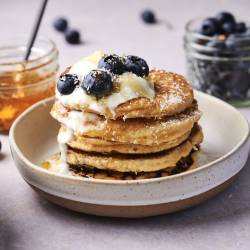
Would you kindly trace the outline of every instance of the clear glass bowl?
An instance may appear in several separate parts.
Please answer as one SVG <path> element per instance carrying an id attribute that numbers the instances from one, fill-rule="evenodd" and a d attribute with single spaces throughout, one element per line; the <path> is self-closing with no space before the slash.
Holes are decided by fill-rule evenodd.
<path id="1" fill-rule="evenodd" d="M 226 36 L 222 35 L 211 37 L 202 35 L 197 32 L 204 18 L 198 18 L 187 23 L 185 31 L 184 42 L 184 46 L 186 54 L 187 71 L 188 77 L 194 88 L 220 98 L 238 107 L 246 106 L 250 106 L 250 31 L 242 34 Z"/>
<path id="2" fill-rule="evenodd" d="M 54 93 L 55 83 L 58 76 L 58 52 L 54 42 L 43 38 L 38 38 L 33 46 L 29 61 L 24 61 L 25 53 L 26 53 L 28 37 L 20 36 L 18 37 L 8 38 L 4 40 L 1 40 L 0 47 L 0 130 L 8 130 L 16 117 L 31 105 L 40 100 L 53 95 Z"/>

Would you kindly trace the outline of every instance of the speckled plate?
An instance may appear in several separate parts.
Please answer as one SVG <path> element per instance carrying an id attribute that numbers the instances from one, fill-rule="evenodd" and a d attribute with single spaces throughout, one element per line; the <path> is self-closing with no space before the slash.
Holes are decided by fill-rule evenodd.
<path id="1" fill-rule="evenodd" d="M 22 176 L 29 185 L 50 201 L 59 205 L 76 211 L 103 216 L 126 217 L 145 217 L 178 211 L 202 202 L 215 195 L 229 185 L 243 167 L 247 160 L 249 149 L 249 127 L 245 118 L 234 108 L 218 99 L 196 91 L 195 95 L 203 114 L 201 121 L 205 137 L 199 157 L 199 168 L 172 176 L 143 180 L 118 181 L 86 179 L 78 177 L 65 176 L 47 171 L 39 166 L 43 160 L 52 154 L 58 152 L 58 147 L 56 139 L 59 125 L 49 114 L 54 99 L 50 98 L 35 104 L 21 115 L 14 123 L 10 131 L 10 144 L 13 157 L 17 167 Z"/>

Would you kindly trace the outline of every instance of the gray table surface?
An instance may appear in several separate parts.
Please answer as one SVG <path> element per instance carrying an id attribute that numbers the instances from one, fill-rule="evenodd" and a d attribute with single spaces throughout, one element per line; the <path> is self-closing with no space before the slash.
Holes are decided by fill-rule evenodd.
<path id="1" fill-rule="evenodd" d="M 3 145 L 0 161 L 0 250 L 25 249 L 30 250 L 51 249 L 55 250 L 60 249 L 160 249 L 205 249 L 250 249 L 250 161 L 246 166 L 235 183 L 224 192 L 208 202 L 191 209 L 174 214 L 138 220 L 102 218 L 75 213 L 56 206 L 39 197 L 23 180 L 15 167 L 10 154 L 7 135 L 0 135 Z M 86 55 L 97 49 L 139 55 L 145 58 L 151 66 L 167 69 L 181 73 L 185 73 L 185 63 L 182 45 L 183 26 L 191 17 L 212 15 L 221 10 L 226 9 L 232 11 L 241 18 L 249 18 L 250 1 L 216 0 L 202 1 L 198 0 L 188 1 L 181 0 L 169 1 L 140 1 L 126 0 L 122 1 L 108 0 L 104 1 L 92 0 L 79 1 L 73 0 L 50 0 L 40 34 L 51 38 L 56 42 L 60 52 L 60 63 L 62 68 L 71 64 L 82 56 Z M 28 0 L 24 1 L 12 0 L 5 1 L 1 0 L 0 14 L 1 32 L 1 37 L 30 32 L 40 1 Z M 64 41 L 63 36 L 52 29 L 51 23 L 56 16 L 65 16 L 69 18 L 71 26 L 81 30 L 84 44 L 77 46 L 68 46 Z M 154 9 L 162 23 L 156 25 L 148 26 L 142 23 L 138 17 L 141 10 L 148 7 Z M 248 119 L 250 119 L 250 109 L 241 109 Z M 167 21 L 173 25 L 172 31 L 167 29 Z"/>

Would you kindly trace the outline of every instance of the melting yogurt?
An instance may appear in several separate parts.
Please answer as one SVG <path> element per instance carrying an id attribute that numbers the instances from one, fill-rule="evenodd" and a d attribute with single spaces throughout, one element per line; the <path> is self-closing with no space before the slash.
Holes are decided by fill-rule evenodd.
<path id="1" fill-rule="evenodd" d="M 67 128 L 66 131 L 60 131 L 57 138 L 61 155 L 61 162 L 60 166 L 59 171 L 61 174 L 68 174 L 69 168 L 68 169 L 67 158 L 67 143 L 72 139 L 73 135 L 73 130 Z"/>
<path id="2" fill-rule="evenodd" d="M 107 96 L 99 100 L 87 94 L 84 89 L 79 86 L 69 95 L 61 95 L 56 89 L 56 97 L 64 106 L 68 106 L 73 108 L 76 107 L 83 109 L 88 108 L 102 115 L 104 115 L 105 110 L 109 110 L 113 114 L 115 115 L 115 108 L 119 105 L 127 101 L 140 97 L 145 97 L 150 99 L 154 98 L 155 94 L 154 88 L 153 84 L 146 79 L 138 76 L 130 72 L 126 72 L 124 73 L 113 77 L 114 86 L 118 86 L 118 91 L 114 92 Z M 101 51 L 98 51 L 88 57 L 84 58 L 72 66 L 69 73 L 76 74 L 83 80 L 86 75 L 92 70 L 97 69 L 98 62 L 105 53 Z"/>

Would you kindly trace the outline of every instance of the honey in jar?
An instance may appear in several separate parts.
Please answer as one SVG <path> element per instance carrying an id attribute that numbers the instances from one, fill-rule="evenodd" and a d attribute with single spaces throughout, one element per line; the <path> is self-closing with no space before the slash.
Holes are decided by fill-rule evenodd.
<path id="1" fill-rule="evenodd" d="M 25 52 L 24 46 L 22 44 L 22 40 L 19 38 L 12 46 L 10 41 L 7 45 L 0 46 L 0 130 L 7 131 L 17 116 L 30 106 L 36 102 L 53 95 L 58 72 L 58 52 L 53 42 L 45 39 L 38 39 L 33 47 L 29 61 L 24 61 L 23 59 Z"/>

